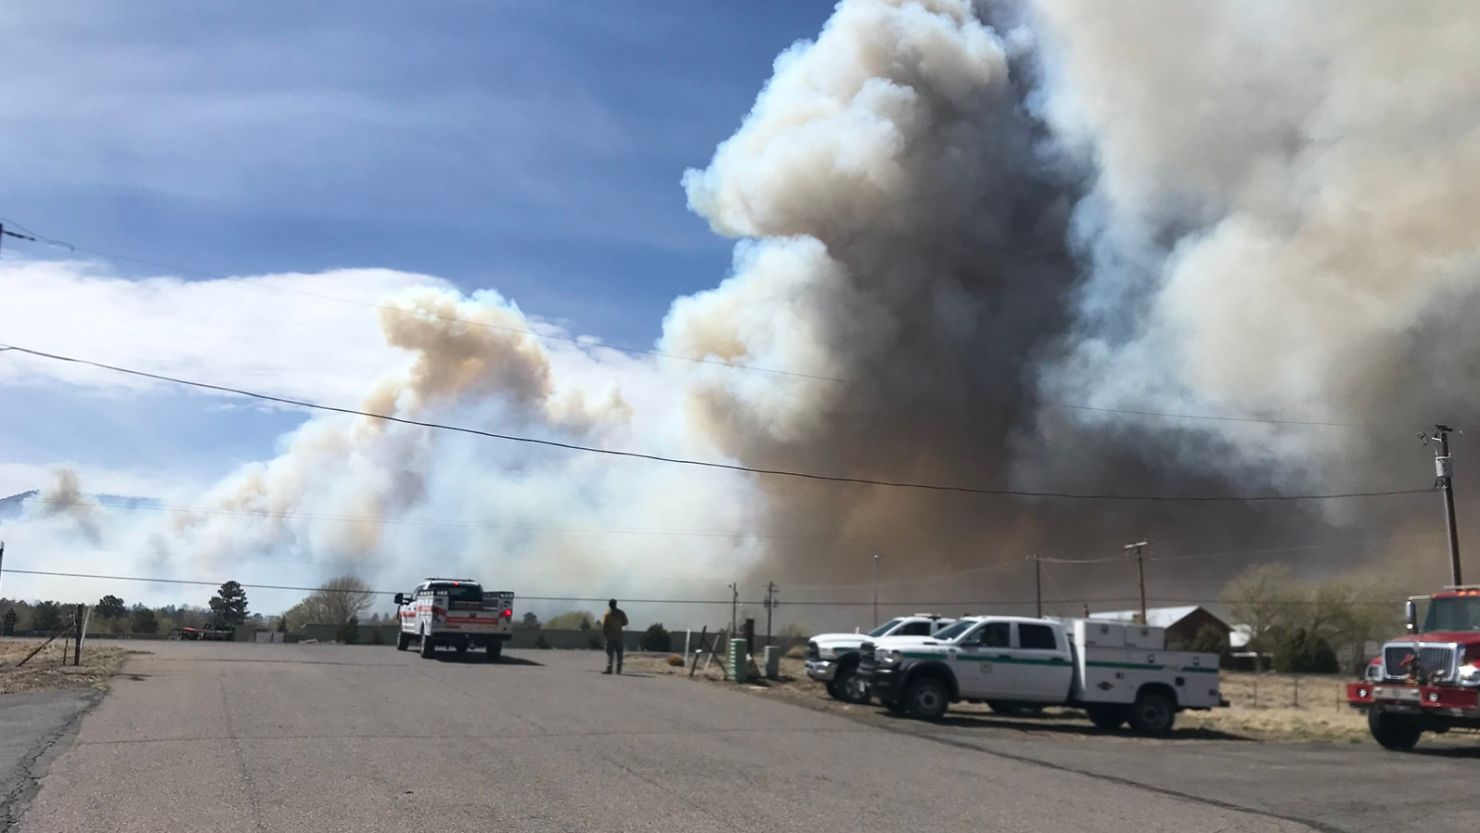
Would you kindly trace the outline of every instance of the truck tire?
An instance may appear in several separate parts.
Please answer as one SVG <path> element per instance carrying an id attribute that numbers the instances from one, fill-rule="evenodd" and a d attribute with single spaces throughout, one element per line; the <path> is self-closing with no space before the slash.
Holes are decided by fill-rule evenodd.
<path id="1" fill-rule="evenodd" d="M 435 649 L 434 641 L 423 631 L 420 636 L 420 656 L 425 659 L 433 658 Z"/>
<path id="2" fill-rule="evenodd" d="M 1098 705 L 1085 707 L 1089 720 L 1097 727 L 1104 730 L 1116 730 L 1126 722 L 1127 716 L 1125 708 L 1117 705 Z"/>
<path id="3" fill-rule="evenodd" d="M 1151 735 L 1163 735 L 1170 732 L 1175 721 L 1175 704 L 1172 698 L 1163 692 L 1153 689 L 1145 689 L 1140 692 L 1130 708 L 1128 720 L 1132 729 L 1137 733 Z"/>
<path id="4" fill-rule="evenodd" d="M 409 636 L 406 632 L 402 631 L 398 633 L 396 646 L 398 651 L 404 651 L 408 650 L 410 640 Z"/>
<path id="5" fill-rule="evenodd" d="M 1375 740 L 1386 749 L 1404 751 L 1412 749 L 1418 741 L 1422 733 L 1421 725 L 1414 715 L 1410 715 L 1372 710 L 1368 715 L 1369 728 Z"/>
<path id="6" fill-rule="evenodd" d="M 922 676 L 910 683 L 904 695 L 904 707 L 909 715 L 918 719 L 934 721 L 943 718 L 949 706 L 949 694 L 943 682 L 932 676 Z"/>
<path id="7" fill-rule="evenodd" d="M 494 641 L 489 644 L 487 648 L 486 659 L 489 662 L 497 662 L 501 657 L 503 641 Z"/>

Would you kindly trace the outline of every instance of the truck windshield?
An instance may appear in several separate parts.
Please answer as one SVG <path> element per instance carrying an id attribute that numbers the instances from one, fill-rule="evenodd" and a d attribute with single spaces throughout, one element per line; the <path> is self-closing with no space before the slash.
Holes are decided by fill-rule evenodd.
<path id="1" fill-rule="evenodd" d="M 1423 632 L 1438 631 L 1457 631 L 1480 630 L 1480 597 L 1468 597 L 1464 598 L 1446 598 L 1432 599 L 1423 626 Z"/>
<path id="2" fill-rule="evenodd" d="M 902 622 L 900 619 L 894 619 L 881 625 L 868 633 L 869 637 L 881 637 L 885 635 Z"/>
<path id="3" fill-rule="evenodd" d="M 937 640 L 944 641 L 954 640 L 976 623 L 963 621 L 955 623 L 937 632 L 933 638 Z"/>

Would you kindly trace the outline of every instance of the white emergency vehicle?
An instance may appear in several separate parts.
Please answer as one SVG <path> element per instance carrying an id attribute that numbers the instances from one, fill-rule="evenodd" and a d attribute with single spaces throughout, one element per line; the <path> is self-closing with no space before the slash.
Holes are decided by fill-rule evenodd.
<path id="1" fill-rule="evenodd" d="M 410 594 L 395 594 L 400 626 L 397 642 L 398 650 L 406 650 L 413 642 L 417 643 L 422 657 L 431 658 L 437 646 L 453 647 L 461 655 L 471 647 L 486 648 L 488 661 L 498 660 L 504 644 L 512 636 L 514 593 L 501 591 L 486 592 L 479 583 L 466 579 L 427 578 Z"/>
<path id="2" fill-rule="evenodd" d="M 1038 707 L 1055 705 L 1083 708 L 1096 726 L 1109 729 L 1127 722 L 1139 733 L 1162 734 L 1171 731 L 1177 711 L 1209 709 L 1226 704 L 1220 694 L 1217 654 L 1166 651 L 1164 629 L 1103 621 L 1073 620 L 1067 625 L 1057 620 L 983 615 L 960 620 L 971 625 L 965 629 L 950 629 L 951 639 L 881 639 L 862 646 L 859 673 L 889 710 L 931 720 L 942 718 L 952 702 L 985 702 L 992 706 Z"/>
<path id="3" fill-rule="evenodd" d="M 859 649 L 867 640 L 888 637 L 930 637 L 957 620 L 933 614 L 920 613 L 889 620 L 866 634 L 854 633 L 827 633 L 815 635 L 809 639 L 805 666 L 808 677 L 824 684 L 829 694 L 836 699 L 860 704 L 868 702 L 869 696 L 866 685 L 856 675 L 860 658 Z"/>

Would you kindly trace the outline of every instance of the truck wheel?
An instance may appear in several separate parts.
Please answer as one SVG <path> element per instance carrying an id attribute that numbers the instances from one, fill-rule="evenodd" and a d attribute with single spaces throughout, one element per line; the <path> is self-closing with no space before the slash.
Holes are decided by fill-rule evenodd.
<path id="1" fill-rule="evenodd" d="M 1139 734 L 1160 735 L 1171 732 L 1175 719 L 1175 705 L 1171 698 L 1158 690 L 1142 690 L 1131 707 L 1128 717 L 1131 728 Z"/>
<path id="2" fill-rule="evenodd" d="M 833 698 L 841 701 L 845 699 L 844 691 L 838 681 L 836 679 L 825 682 L 825 687 L 828 694 Z"/>
<path id="3" fill-rule="evenodd" d="M 487 648 L 486 659 L 489 662 L 496 662 L 500 659 L 503 645 L 503 641 L 494 641 L 489 644 Z"/>
<path id="4" fill-rule="evenodd" d="M 1412 715 L 1382 712 L 1374 710 L 1368 713 L 1369 728 L 1375 740 L 1386 749 L 1404 751 L 1412 749 L 1418 741 L 1422 733 L 1422 729 L 1417 719 Z"/>
<path id="5" fill-rule="evenodd" d="M 430 636 L 422 631 L 420 638 L 420 657 L 428 659 L 433 658 L 435 649 L 434 643 Z"/>
<path id="6" fill-rule="evenodd" d="M 870 703 L 871 695 L 867 682 L 857 671 L 856 666 L 838 670 L 841 678 L 836 681 L 840 689 L 841 696 L 838 698 L 845 702 L 860 705 Z"/>
<path id="7" fill-rule="evenodd" d="M 912 682 L 907 689 L 904 698 L 905 709 L 910 716 L 926 720 L 940 720 L 945 714 L 949 705 L 949 697 L 945 686 L 941 681 L 933 677 L 922 677 Z"/>
<path id="8" fill-rule="evenodd" d="M 1112 705 L 1087 706 L 1086 711 L 1089 720 L 1097 727 L 1104 730 L 1115 730 L 1125 723 L 1127 716 L 1124 707 Z"/>
<path id="9" fill-rule="evenodd" d="M 406 632 L 402 631 L 398 633 L 396 646 L 398 651 L 404 651 L 408 650 L 410 640 L 409 636 Z"/>

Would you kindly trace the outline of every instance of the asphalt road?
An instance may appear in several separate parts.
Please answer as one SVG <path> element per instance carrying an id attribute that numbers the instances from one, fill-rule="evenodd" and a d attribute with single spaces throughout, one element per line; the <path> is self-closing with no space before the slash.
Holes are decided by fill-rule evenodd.
<path id="1" fill-rule="evenodd" d="M 153 655 L 135 657 L 49 767 L 16 829 L 30 833 L 83 830 L 342 831 L 890 831 L 1078 831 L 1480 830 L 1480 811 L 1467 796 L 1476 764 L 1458 755 L 1391 755 L 1369 747 L 1304 747 L 1206 739 L 1161 741 L 1089 736 L 1048 726 L 1033 732 L 973 718 L 931 727 L 863 711 L 859 718 L 821 713 L 724 687 L 663 677 L 602 677 L 596 653 L 541 651 L 508 656 L 504 663 L 428 661 L 386 648 L 156 642 Z"/>

